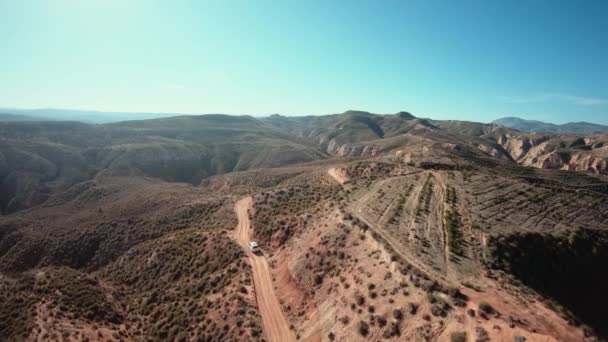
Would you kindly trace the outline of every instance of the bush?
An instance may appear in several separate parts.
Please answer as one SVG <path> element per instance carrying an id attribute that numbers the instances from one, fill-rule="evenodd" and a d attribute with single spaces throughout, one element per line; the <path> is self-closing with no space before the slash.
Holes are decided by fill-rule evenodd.
<path id="1" fill-rule="evenodd" d="M 321 285 L 323 281 L 323 276 L 320 274 L 318 273 L 314 275 L 314 281 L 315 285 Z"/>
<path id="2" fill-rule="evenodd" d="M 431 307 L 431 312 L 433 315 L 434 316 L 446 317 L 447 315 L 446 311 L 440 306 L 436 304 Z"/>
<path id="3" fill-rule="evenodd" d="M 488 315 L 491 315 L 495 313 L 496 312 L 495 310 L 489 303 L 485 302 L 481 302 L 479 305 L 479 311 L 480 311 Z"/>
<path id="4" fill-rule="evenodd" d="M 358 323 L 358 330 L 359 334 L 363 336 L 367 336 L 369 333 L 369 324 L 366 322 L 362 320 Z"/>
<path id="5" fill-rule="evenodd" d="M 385 333 L 388 332 L 390 336 L 401 336 L 400 325 L 398 322 L 392 322 L 389 328 L 390 329 L 385 330 Z M 387 335 L 383 335 L 385 336 Z"/>
<path id="6" fill-rule="evenodd" d="M 360 306 L 365 304 L 365 299 L 362 295 L 358 294 L 356 295 L 355 296 L 355 302 Z"/>
<path id="7" fill-rule="evenodd" d="M 477 327 L 476 330 L 477 335 L 476 340 L 476 342 L 486 342 L 490 341 L 489 335 L 485 329 L 481 327 Z"/>
<path id="8" fill-rule="evenodd" d="M 450 337 L 450 341 L 453 342 L 466 342 L 467 340 L 467 336 L 466 332 L 453 332 Z"/>
<path id="9" fill-rule="evenodd" d="M 396 320 L 401 321 L 403 318 L 403 314 L 402 310 L 398 309 L 395 309 L 393 312 L 393 316 Z"/>
<path id="10" fill-rule="evenodd" d="M 570 146 L 572 147 L 585 146 L 586 144 L 585 139 L 581 137 L 578 138 L 572 142 Z"/>

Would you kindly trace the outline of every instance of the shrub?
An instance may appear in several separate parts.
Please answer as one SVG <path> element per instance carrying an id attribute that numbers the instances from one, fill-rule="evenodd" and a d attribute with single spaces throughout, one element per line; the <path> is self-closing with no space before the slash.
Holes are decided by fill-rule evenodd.
<path id="1" fill-rule="evenodd" d="M 450 336 L 450 341 L 453 342 L 466 342 L 467 340 L 467 336 L 466 332 L 453 332 Z"/>
<path id="2" fill-rule="evenodd" d="M 315 285 L 321 285 L 323 280 L 323 276 L 320 274 L 318 273 L 314 275 L 314 281 Z"/>
<path id="3" fill-rule="evenodd" d="M 408 308 L 408 312 L 412 315 L 415 315 L 417 313 L 418 309 L 418 305 L 413 303 L 408 303 L 407 308 Z"/>
<path id="4" fill-rule="evenodd" d="M 360 306 L 365 304 L 365 299 L 362 295 L 358 294 L 356 295 L 355 296 L 355 301 L 359 306 L 360 304 Z"/>
<path id="5" fill-rule="evenodd" d="M 446 317 L 447 315 L 446 311 L 440 306 L 436 304 L 431 307 L 431 312 L 433 315 L 434 316 Z"/>
<path id="6" fill-rule="evenodd" d="M 367 336 L 369 333 L 369 324 L 366 322 L 362 320 L 358 323 L 358 328 L 357 328 L 360 335 L 365 336 Z"/>
<path id="7" fill-rule="evenodd" d="M 383 316 L 379 316 L 377 319 L 378 324 L 381 328 L 382 327 L 386 326 L 387 322 L 387 319 Z"/>
<path id="8" fill-rule="evenodd" d="M 585 146 L 586 144 L 585 139 L 581 137 L 579 137 L 570 144 L 571 147 Z"/>
<path id="9" fill-rule="evenodd" d="M 490 341 L 489 335 L 485 329 L 481 327 L 477 327 L 476 330 L 477 336 L 475 341 L 478 342 L 486 342 Z"/>
<path id="10" fill-rule="evenodd" d="M 479 310 L 484 313 L 488 315 L 491 315 L 495 313 L 495 310 L 489 303 L 485 302 L 481 302 L 479 305 Z"/>
<path id="11" fill-rule="evenodd" d="M 396 320 L 401 321 L 403 318 L 403 314 L 402 310 L 398 309 L 395 309 L 393 312 L 393 316 Z"/>

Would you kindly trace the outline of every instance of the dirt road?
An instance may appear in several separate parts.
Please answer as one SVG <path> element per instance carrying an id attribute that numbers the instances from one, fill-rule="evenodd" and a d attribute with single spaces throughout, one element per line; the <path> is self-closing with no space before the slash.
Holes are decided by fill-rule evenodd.
<path id="1" fill-rule="evenodd" d="M 267 338 L 271 342 L 284 342 L 295 341 L 294 336 L 285 317 L 282 312 L 280 304 L 274 292 L 269 266 L 264 256 L 251 253 L 248 245 L 252 232 L 252 228 L 248 214 L 248 210 L 252 204 L 252 197 L 247 197 L 240 200 L 236 203 L 235 208 L 238 218 L 238 224 L 234 233 L 234 238 L 237 242 L 244 250 L 247 255 L 252 268 L 256 299 L 262 320 L 264 332 Z"/>

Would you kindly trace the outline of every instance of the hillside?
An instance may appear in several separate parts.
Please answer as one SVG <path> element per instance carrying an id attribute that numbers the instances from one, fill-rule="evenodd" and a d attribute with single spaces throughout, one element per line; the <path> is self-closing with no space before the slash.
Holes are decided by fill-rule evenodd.
<path id="1" fill-rule="evenodd" d="M 350 110 L 341 114 L 313 117 L 188 116 L 97 125 L 74 122 L 0 123 L 0 167 L 4 213 L 0 218 L 0 314 L 0 340 L 71 340 L 336 341 L 594 341 L 608 336 L 605 323 L 608 305 L 603 294 L 607 279 L 602 266 L 608 254 L 608 189 L 606 136 L 527 133 L 495 125 L 460 121 L 425 121 L 405 112 L 381 115 Z M 262 253 L 250 253 L 247 240 L 256 239 L 262 247 Z M 560 163 L 549 164 L 553 154 L 559 157 Z"/>
<path id="2" fill-rule="evenodd" d="M 250 117 L 206 116 L 202 117 L 180 117 L 142 121 L 134 121 L 105 125 L 91 125 L 73 122 L 0 123 L 0 204 L 3 212 L 11 212 L 44 202 L 50 194 L 67 190 L 70 186 L 102 176 L 148 176 L 175 182 L 199 183 L 202 179 L 211 175 L 254 168 L 273 167 L 294 163 L 312 161 L 324 158 L 325 154 L 313 147 L 294 140 L 285 134 Z"/>
<path id="3" fill-rule="evenodd" d="M 516 117 L 506 117 L 492 121 L 495 124 L 511 128 L 526 132 L 547 132 L 563 134 L 595 134 L 608 133 L 608 126 L 584 122 L 572 122 L 560 125 L 533 120 L 527 120 Z"/>

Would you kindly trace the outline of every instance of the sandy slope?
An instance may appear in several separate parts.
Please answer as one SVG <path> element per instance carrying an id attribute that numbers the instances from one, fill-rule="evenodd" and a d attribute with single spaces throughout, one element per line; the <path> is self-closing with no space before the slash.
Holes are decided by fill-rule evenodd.
<path id="1" fill-rule="evenodd" d="M 335 179 L 338 183 L 343 184 L 347 183 L 349 180 L 346 174 L 343 169 L 335 168 L 335 167 L 328 170 L 328 174 Z"/>
<path id="2" fill-rule="evenodd" d="M 269 341 L 285 342 L 292 341 L 296 341 L 286 319 L 282 312 L 280 304 L 274 292 L 269 266 L 263 255 L 256 255 L 250 252 L 248 245 L 252 231 L 251 225 L 248 214 L 248 210 L 252 204 L 252 197 L 246 197 L 236 203 L 235 208 L 238 218 L 238 224 L 235 231 L 234 237 L 245 251 L 252 267 L 256 298 L 262 320 L 264 331 L 266 336 Z"/>

